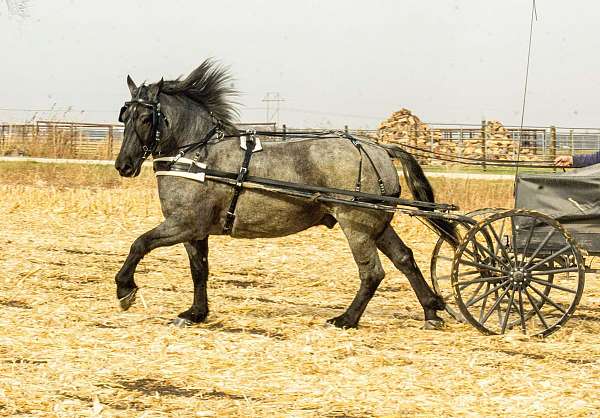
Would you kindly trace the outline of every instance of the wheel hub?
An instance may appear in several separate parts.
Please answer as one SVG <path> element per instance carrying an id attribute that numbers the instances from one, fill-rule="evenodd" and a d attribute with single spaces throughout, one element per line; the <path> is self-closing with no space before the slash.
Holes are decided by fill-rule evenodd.
<path id="1" fill-rule="evenodd" d="M 510 275 L 510 281 L 511 285 L 515 288 L 520 289 L 527 287 L 530 281 L 530 274 L 521 268 L 516 268 L 511 270 Z"/>

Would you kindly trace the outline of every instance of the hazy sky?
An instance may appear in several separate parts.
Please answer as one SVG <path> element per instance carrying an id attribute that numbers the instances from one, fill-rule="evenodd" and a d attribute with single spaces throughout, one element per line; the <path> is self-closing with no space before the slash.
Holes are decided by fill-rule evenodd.
<path id="1" fill-rule="evenodd" d="M 265 121 L 265 93 L 277 92 L 286 100 L 280 104 L 279 121 L 295 127 L 350 126 L 354 128 L 373 127 L 394 111 L 406 106 L 426 121 L 477 123 L 483 118 L 500 120 L 507 124 L 519 124 L 531 7 L 531 0 L 311 1 L 163 1 L 110 1 L 28 0 L 25 18 L 10 11 L 16 0 L 0 1 L 0 37 L 4 49 L 0 61 L 0 109 L 75 109 L 69 113 L 53 112 L 55 118 L 94 121 L 115 121 L 121 103 L 130 96 L 124 79 L 130 73 L 136 82 L 173 78 L 190 72 L 207 57 L 214 57 L 231 68 L 240 96 L 242 121 Z M 537 0 L 538 21 L 534 23 L 533 48 L 525 123 L 531 125 L 600 126 L 600 35 L 600 3 L 590 0 Z M 35 112 L 0 110 L 0 121 L 30 119 Z M 49 117 L 43 112 L 36 117 Z"/>

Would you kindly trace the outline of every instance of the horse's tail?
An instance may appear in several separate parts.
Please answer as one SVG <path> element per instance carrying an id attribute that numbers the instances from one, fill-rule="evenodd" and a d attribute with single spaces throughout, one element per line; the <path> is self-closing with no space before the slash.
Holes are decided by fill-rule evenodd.
<path id="1" fill-rule="evenodd" d="M 435 201 L 432 187 L 425 175 L 421 167 L 415 158 L 403 149 L 397 146 L 386 144 L 382 144 L 391 157 L 400 160 L 406 182 L 414 199 L 425 202 L 433 202 Z M 426 218 L 427 222 L 444 238 L 453 246 L 459 242 L 458 235 L 454 224 L 446 220 L 437 218 Z M 432 210 L 426 208 L 423 210 Z"/>

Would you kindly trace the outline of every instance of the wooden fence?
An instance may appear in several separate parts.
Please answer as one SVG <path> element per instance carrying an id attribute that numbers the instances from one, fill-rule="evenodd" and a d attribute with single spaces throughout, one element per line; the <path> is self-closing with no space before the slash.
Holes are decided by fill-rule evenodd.
<path id="1" fill-rule="evenodd" d="M 61 158 L 99 159 L 115 159 L 120 149 L 123 137 L 123 125 L 69 122 L 39 121 L 34 124 L 0 124 L 0 156 L 23 156 Z M 275 130 L 275 125 L 270 123 L 240 123 L 239 128 L 253 127 L 256 129 Z"/>
<path id="2" fill-rule="evenodd" d="M 521 159 L 550 160 L 559 154 L 570 154 L 596 151 L 600 151 L 600 129 L 563 128 L 551 127 L 527 127 L 522 131 L 514 127 L 507 127 L 500 138 L 486 131 L 486 125 L 483 121 L 481 125 L 456 125 L 430 124 L 425 133 L 416 129 L 396 134 L 392 132 L 393 142 L 402 142 L 432 151 L 461 156 L 470 156 L 484 159 L 483 168 L 486 161 L 495 161 L 505 159 L 515 159 L 519 142 L 521 145 Z M 123 136 L 123 125 L 46 121 L 39 121 L 33 124 L 0 124 L 0 155 L 63 158 L 102 159 L 115 159 L 120 148 Z M 240 123 L 240 129 L 251 128 L 275 131 L 279 128 L 275 124 L 253 123 Z M 379 140 L 377 131 L 349 131 L 364 134 Z M 426 164 L 433 160 L 425 160 Z M 284 124 L 280 129 L 286 129 Z M 295 130 L 287 129 L 290 133 Z"/>

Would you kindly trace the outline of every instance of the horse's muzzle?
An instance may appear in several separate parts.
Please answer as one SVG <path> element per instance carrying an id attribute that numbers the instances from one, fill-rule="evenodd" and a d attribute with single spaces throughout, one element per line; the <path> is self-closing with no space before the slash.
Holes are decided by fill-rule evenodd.
<path id="1" fill-rule="evenodd" d="M 140 173 L 141 169 L 141 161 L 136 167 L 133 163 L 127 162 L 121 162 L 117 160 L 115 163 L 115 167 L 121 176 L 126 177 L 135 177 Z"/>

